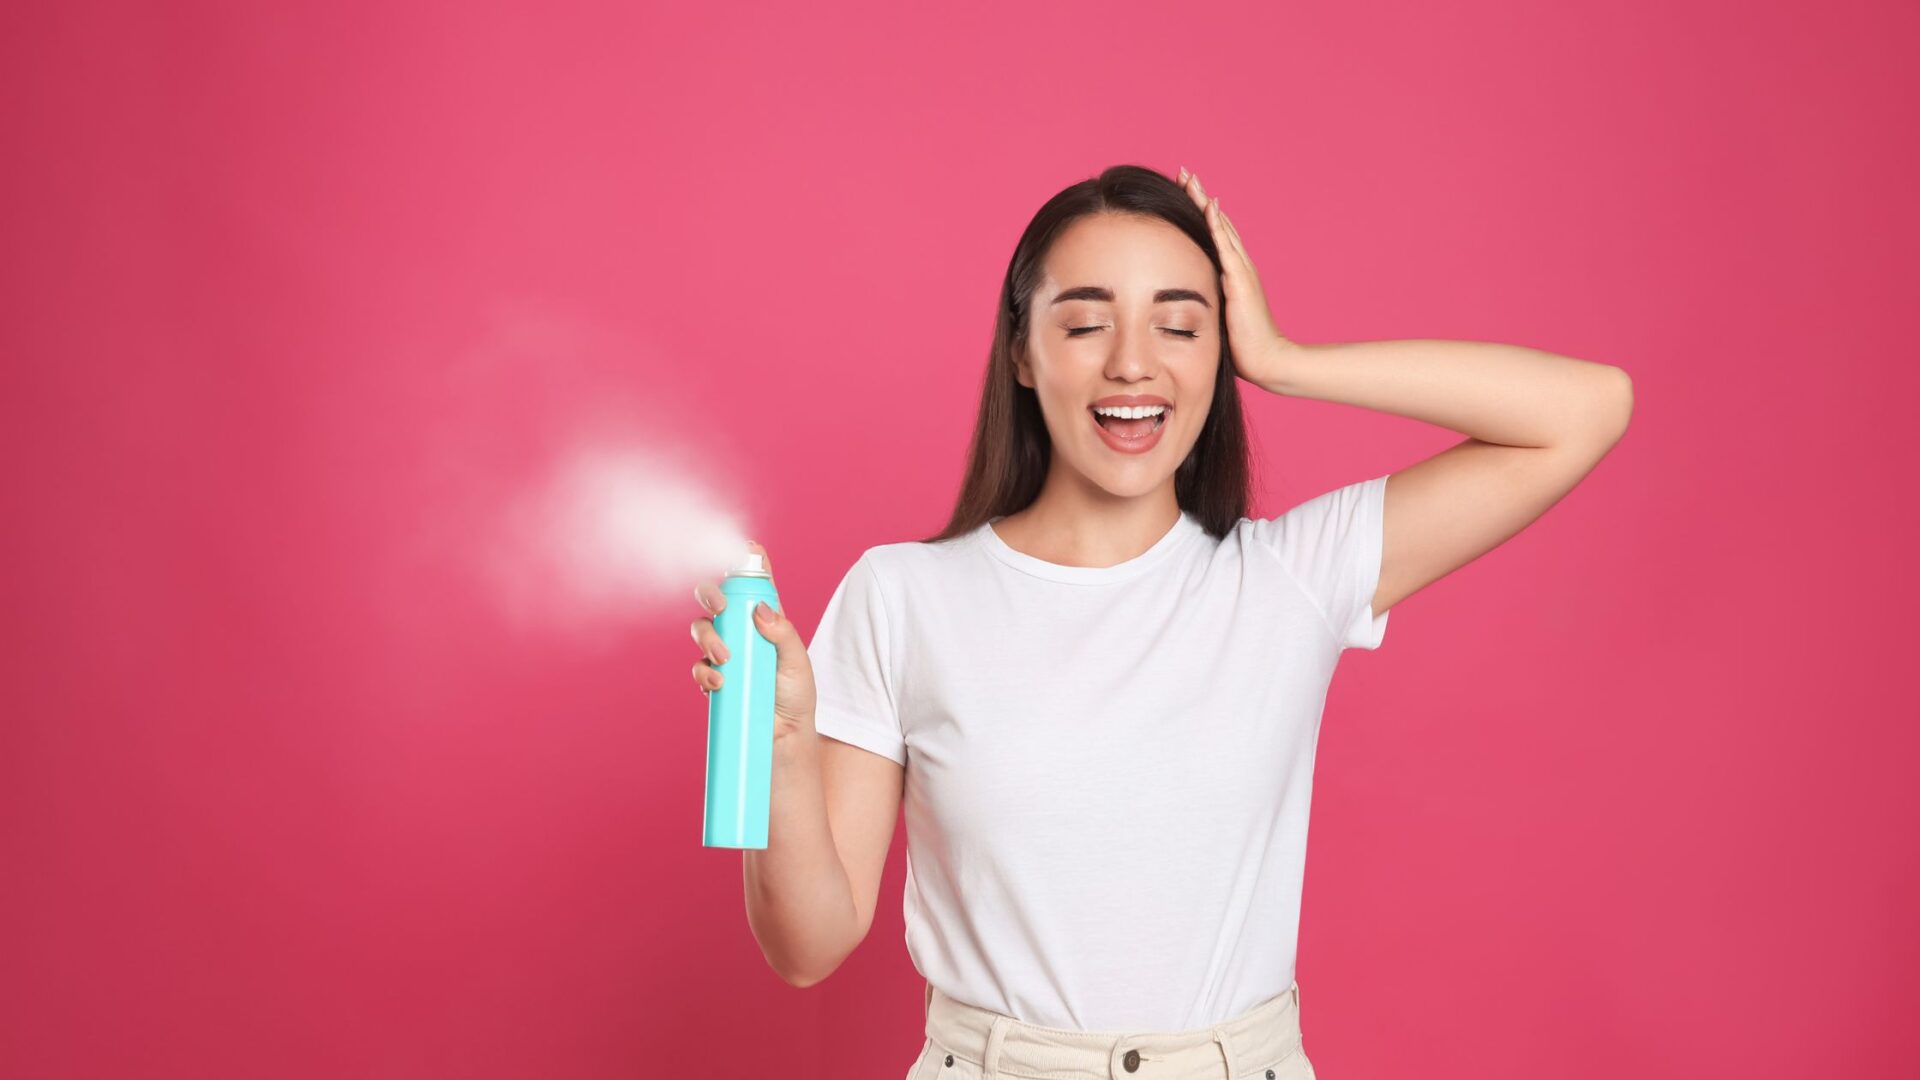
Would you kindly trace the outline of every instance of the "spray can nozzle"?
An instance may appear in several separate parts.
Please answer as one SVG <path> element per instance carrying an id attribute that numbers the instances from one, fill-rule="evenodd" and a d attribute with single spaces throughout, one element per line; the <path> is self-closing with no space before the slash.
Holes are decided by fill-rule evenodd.
<path id="1" fill-rule="evenodd" d="M 770 573 L 765 565 L 765 558 L 763 554 L 750 552 L 739 559 L 728 571 L 728 576 L 746 576 L 771 577 Z"/>

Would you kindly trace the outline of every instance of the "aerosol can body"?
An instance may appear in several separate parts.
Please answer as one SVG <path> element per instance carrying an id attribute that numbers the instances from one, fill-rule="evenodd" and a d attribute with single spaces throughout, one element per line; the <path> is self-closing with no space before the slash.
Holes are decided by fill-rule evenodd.
<path id="1" fill-rule="evenodd" d="M 762 849 L 767 848 L 770 807 L 777 651 L 774 643 L 761 634 L 753 619 L 754 608 L 763 601 L 776 612 L 782 610 L 762 553 L 749 553 L 730 569 L 719 587 L 727 602 L 713 620 L 715 630 L 728 651 L 721 686 L 708 694 L 708 742 L 703 843 L 707 847 Z"/>

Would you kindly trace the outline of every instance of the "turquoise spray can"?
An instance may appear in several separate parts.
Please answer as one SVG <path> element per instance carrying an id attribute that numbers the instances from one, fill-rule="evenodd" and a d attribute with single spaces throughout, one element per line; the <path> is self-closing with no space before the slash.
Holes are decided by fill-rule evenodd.
<path id="1" fill-rule="evenodd" d="M 774 644 L 760 633 L 752 618 L 755 606 L 763 600 L 775 611 L 782 610 L 762 554 L 749 553 L 727 573 L 720 586 L 727 603 L 714 619 L 714 627 L 729 653 L 722 668 L 723 684 L 708 695 L 708 741 L 703 846 L 742 849 L 764 849 L 768 846 L 773 749 L 777 650 Z"/>

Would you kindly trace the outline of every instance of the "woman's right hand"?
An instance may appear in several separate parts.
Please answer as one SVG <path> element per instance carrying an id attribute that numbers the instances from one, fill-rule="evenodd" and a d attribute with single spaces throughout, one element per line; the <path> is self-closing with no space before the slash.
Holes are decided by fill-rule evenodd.
<path id="1" fill-rule="evenodd" d="M 776 745 L 787 735 L 813 731 L 816 691 L 811 662 L 795 626 L 769 603 L 765 614 L 755 611 L 751 620 L 760 633 L 775 645 L 777 653 L 774 709 Z M 697 584 L 694 596 L 708 614 L 691 622 L 692 637 L 704 652 L 691 671 L 697 687 L 709 694 L 724 683 L 723 670 L 730 657 L 711 619 L 725 609 L 727 599 L 716 580 Z M 760 544 L 748 542 L 749 551 L 761 554 L 770 576 L 772 571 L 771 559 Z"/>

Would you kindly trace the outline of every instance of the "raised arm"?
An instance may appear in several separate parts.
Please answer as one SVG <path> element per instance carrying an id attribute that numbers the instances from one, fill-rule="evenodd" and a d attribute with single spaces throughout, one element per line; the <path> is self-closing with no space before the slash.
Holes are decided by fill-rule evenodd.
<path id="1" fill-rule="evenodd" d="M 1222 267 L 1223 319 L 1237 375 L 1273 393 L 1346 404 L 1427 421 L 1467 435 L 1468 439 L 1390 476 L 1384 493 L 1382 567 L 1372 606 L 1375 615 L 1517 534 L 1577 485 L 1624 434 L 1633 409 L 1632 381 L 1623 369 L 1522 346 L 1491 342 L 1419 339 L 1306 344 L 1292 341 L 1278 331 L 1246 245 L 1214 196 L 1207 195 L 1198 177 L 1182 169 L 1178 180 L 1205 215 Z"/>
<path id="2" fill-rule="evenodd" d="M 1385 487 L 1382 564 L 1373 606 L 1376 615 L 1518 534 L 1580 483 L 1623 436 L 1633 408 L 1632 383 L 1625 370 L 1519 346 L 1484 342 L 1415 339 L 1288 346 L 1268 388 L 1292 396 L 1335 401 L 1430 421 L 1469 435 L 1465 440 L 1393 474 Z"/>

